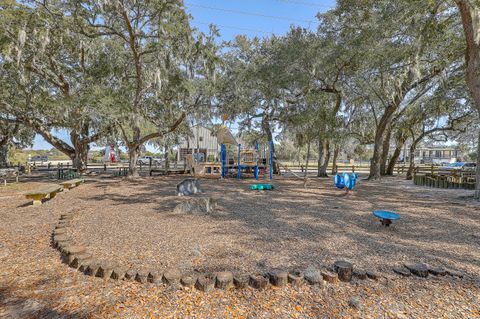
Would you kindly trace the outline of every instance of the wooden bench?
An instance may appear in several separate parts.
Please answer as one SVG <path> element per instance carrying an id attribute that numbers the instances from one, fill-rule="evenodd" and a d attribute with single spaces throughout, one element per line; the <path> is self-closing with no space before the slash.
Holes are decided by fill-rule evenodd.
<path id="1" fill-rule="evenodd" d="M 33 200 L 33 204 L 34 206 L 41 205 L 43 199 L 51 199 L 55 197 L 57 193 L 62 191 L 63 190 L 62 186 L 58 185 L 49 185 L 51 186 L 47 186 L 41 187 L 33 191 L 27 192 L 25 195 L 27 199 L 31 199 Z"/>
<path id="2" fill-rule="evenodd" d="M 82 179 L 71 179 L 73 180 L 63 181 L 59 184 L 62 185 L 64 189 L 70 190 L 68 189 L 70 189 L 78 186 L 85 181 Z"/>

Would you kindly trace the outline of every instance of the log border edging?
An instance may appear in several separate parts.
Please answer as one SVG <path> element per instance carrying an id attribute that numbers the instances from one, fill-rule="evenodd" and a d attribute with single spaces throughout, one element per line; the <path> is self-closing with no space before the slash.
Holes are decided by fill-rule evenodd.
<path id="1" fill-rule="evenodd" d="M 59 251 L 62 262 L 86 275 L 107 279 L 135 281 L 139 283 L 162 284 L 173 286 L 180 285 L 187 288 L 208 292 L 214 289 L 229 289 L 233 288 L 242 289 L 249 287 L 260 290 L 264 289 L 268 286 L 284 287 L 288 285 L 298 287 L 305 284 L 322 286 L 327 283 L 336 285 L 344 281 L 342 275 L 335 271 L 337 263 L 346 263 L 342 260 L 338 261 L 331 267 L 309 268 L 310 271 L 318 272 L 320 278 L 316 283 L 305 279 L 305 270 L 288 271 L 279 269 L 273 269 L 264 274 L 256 273 L 249 274 L 245 273 L 237 273 L 227 270 L 215 273 L 200 273 L 194 277 L 190 274 L 185 275 L 175 268 L 167 270 L 163 273 L 153 270 L 145 271 L 130 269 L 121 265 L 105 263 L 100 263 L 87 251 L 85 247 L 76 245 L 67 235 L 67 229 L 72 227 L 72 222 L 75 212 L 62 213 L 57 224 L 51 234 L 51 245 Z M 370 269 L 366 270 L 354 267 L 353 263 L 345 262 L 352 266 L 352 272 L 347 276 L 360 280 L 377 280 L 384 276 Z M 432 267 L 422 264 L 428 268 L 428 277 L 449 275 L 454 278 L 468 278 L 466 273 L 441 267 Z M 409 264 L 402 264 L 401 266 L 393 268 L 393 272 L 402 277 L 416 276 L 415 270 L 409 269 Z"/>

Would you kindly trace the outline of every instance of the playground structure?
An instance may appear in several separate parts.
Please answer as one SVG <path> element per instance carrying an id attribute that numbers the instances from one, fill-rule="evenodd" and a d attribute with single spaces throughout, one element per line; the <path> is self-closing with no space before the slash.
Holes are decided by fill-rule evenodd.
<path id="1" fill-rule="evenodd" d="M 228 177 L 229 173 L 233 170 L 236 174 L 237 179 L 240 180 L 243 172 L 253 172 L 254 179 L 258 180 L 260 175 L 264 175 L 268 170 L 268 174 L 270 181 L 273 177 L 273 142 L 269 140 L 268 146 L 264 146 L 262 150 L 257 142 L 254 149 L 242 148 L 241 144 L 237 144 L 237 151 L 236 162 L 229 153 L 225 144 L 221 144 L 221 150 L 220 154 L 221 162 L 221 177 L 224 178 Z"/>
<path id="2" fill-rule="evenodd" d="M 219 178 L 227 178 L 234 175 L 239 181 L 243 174 L 253 174 L 253 177 L 257 180 L 268 172 L 268 176 L 270 180 L 273 178 L 273 153 L 272 140 L 268 144 L 261 148 L 259 143 L 256 143 L 255 148 L 244 148 L 241 144 L 237 144 L 236 150 L 229 149 L 228 144 L 221 143 L 220 147 L 220 151 L 218 155 L 213 152 L 206 153 L 194 153 L 186 155 L 186 168 L 194 177 Z"/>
<path id="3" fill-rule="evenodd" d="M 254 147 L 248 147 L 242 146 L 225 126 L 220 126 L 214 134 L 206 128 L 197 126 L 193 131 L 197 135 L 183 144 L 180 148 L 179 158 L 185 158 L 185 171 L 196 177 L 213 178 L 222 178 L 235 177 L 240 180 L 245 174 L 251 174 L 257 180 L 263 175 L 268 174 L 269 179 L 273 179 L 273 142 L 271 141 L 263 145 L 256 143 Z"/>

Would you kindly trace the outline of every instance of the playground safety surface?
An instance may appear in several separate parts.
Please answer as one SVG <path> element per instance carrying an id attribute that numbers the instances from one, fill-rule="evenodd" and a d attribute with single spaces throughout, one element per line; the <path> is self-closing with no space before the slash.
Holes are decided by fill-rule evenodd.
<path id="1" fill-rule="evenodd" d="M 470 283 L 445 277 L 425 280 L 412 278 L 404 279 L 391 272 L 391 267 L 399 264 L 418 261 L 450 267 L 476 276 L 480 276 L 480 223 L 477 203 L 461 197 L 470 195 L 465 191 L 438 191 L 413 186 L 398 179 L 389 179 L 379 182 L 360 181 L 357 192 L 345 196 L 342 191 L 335 189 L 330 179 L 312 180 L 304 191 L 301 181 L 280 178 L 274 181 L 277 190 L 270 192 L 252 192 L 247 189 L 252 180 L 234 181 L 201 181 L 206 194 L 219 200 L 219 212 L 212 215 L 175 215 L 170 212 L 181 199 L 174 195 L 175 184 L 181 177 L 156 177 L 132 182 L 113 180 L 93 180 L 38 207 L 30 207 L 22 195 L 26 190 L 36 188 L 40 183 L 25 183 L 0 188 L 0 317 L 37 318 L 73 317 L 78 318 L 145 318 L 187 317 L 204 318 L 245 317 L 306 318 L 347 318 L 361 315 L 375 317 L 389 313 L 391 318 L 429 317 L 472 318 L 480 315 L 480 290 Z M 384 274 L 380 280 L 331 285 L 321 288 L 305 285 L 299 288 L 270 288 L 266 290 L 216 291 L 206 294 L 197 291 L 104 280 L 83 275 L 61 263 L 57 251 L 50 247 L 50 236 L 59 215 L 68 210 L 77 210 L 71 235 L 98 257 L 136 267 L 156 265 L 160 268 L 175 266 L 187 271 L 194 269 L 205 271 L 224 270 L 258 272 L 279 267 L 285 269 L 315 265 L 327 265 L 338 259 L 347 259 L 364 268 L 374 269 Z M 375 209 L 393 210 L 402 214 L 402 219 L 390 229 L 384 229 L 370 213 Z M 360 301 L 360 309 L 349 306 L 353 297 Z"/>

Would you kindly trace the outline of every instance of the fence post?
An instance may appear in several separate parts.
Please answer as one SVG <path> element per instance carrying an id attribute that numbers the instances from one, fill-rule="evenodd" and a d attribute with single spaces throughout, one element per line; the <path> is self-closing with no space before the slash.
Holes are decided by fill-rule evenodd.
<path id="1" fill-rule="evenodd" d="M 352 173 L 355 173 L 355 165 L 352 165 Z"/>
<path id="2" fill-rule="evenodd" d="M 107 168 L 107 166 L 105 162 L 104 164 L 104 172 L 106 172 Z"/>
<path id="3" fill-rule="evenodd" d="M 431 164 L 431 173 L 432 177 L 434 173 L 434 166 L 435 165 Z"/>

